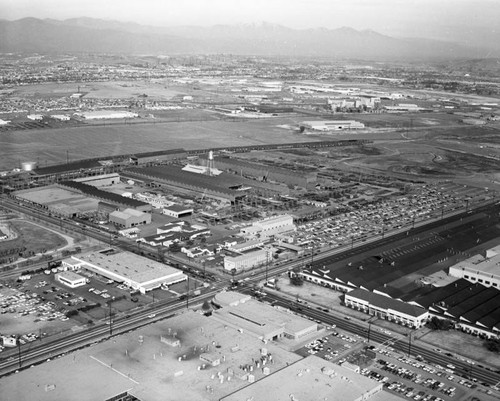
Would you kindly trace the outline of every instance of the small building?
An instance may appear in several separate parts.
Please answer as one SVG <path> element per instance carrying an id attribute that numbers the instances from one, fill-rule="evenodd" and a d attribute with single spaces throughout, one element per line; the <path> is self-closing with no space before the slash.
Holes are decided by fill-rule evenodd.
<path id="1" fill-rule="evenodd" d="M 347 361 L 345 361 L 339 366 L 341 366 L 350 370 L 356 373 L 360 373 L 360 367 L 357 365 L 351 363 Z"/>
<path id="2" fill-rule="evenodd" d="M 109 221 L 120 227 L 128 228 L 135 227 L 139 225 L 145 225 L 151 223 L 151 214 L 140 211 L 133 209 L 128 208 L 123 211 L 115 211 L 109 214 Z"/>
<path id="3" fill-rule="evenodd" d="M 180 347 L 181 345 L 180 339 L 176 337 L 173 335 L 161 335 L 160 337 L 160 341 L 163 343 L 168 345 L 172 347 Z"/>
<path id="4" fill-rule="evenodd" d="M 210 353 L 201 353 L 199 357 L 200 361 L 201 361 L 210 365 L 214 367 L 220 365 L 221 361 L 221 359 L 219 355 L 217 355 Z"/>
<path id="5" fill-rule="evenodd" d="M 86 284 L 86 278 L 81 276 L 78 274 L 72 271 L 62 271 L 64 272 L 57 273 L 55 276 L 56 280 L 70 287 L 71 288 L 76 288 L 82 286 Z"/>
<path id="6" fill-rule="evenodd" d="M 194 211 L 193 208 L 187 207 L 178 204 L 174 204 L 163 208 L 163 214 L 167 215 L 171 217 L 178 218 L 186 217 L 192 215 L 193 211 Z"/>
<path id="7" fill-rule="evenodd" d="M 27 118 L 33 121 L 40 121 L 42 120 L 44 116 L 40 114 L 31 114 L 27 115 Z"/>
<path id="8" fill-rule="evenodd" d="M 2 345 L 5 347 L 9 347 L 11 348 L 16 346 L 17 345 L 17 341 L 15 337 L 11 336 L 7 337 L 6 336 L 2 336 L 0 337 Z"/>

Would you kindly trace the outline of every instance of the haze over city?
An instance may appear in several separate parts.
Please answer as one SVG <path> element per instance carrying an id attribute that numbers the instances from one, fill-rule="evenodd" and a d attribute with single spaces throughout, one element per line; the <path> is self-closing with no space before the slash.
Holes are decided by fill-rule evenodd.
<path id="1" fill-rule="evenodd" d="M 97 0 L 79 0 L 75 1 L 53 0 L 0 0 L 0 18 L 13 20 L 27 17 L 61 19 L 88 17 L 138 23 L 143 25 L 164 26 L 194 25 L 201 26 L 247 24 L 266 22 L 296 29 L 324 28 L 333 29 L 346 26 L 359 30 L 369 29 L 384 34 L 397 37 L 419 37 L 455 41 L 472 44 L 495 42 L 500 43 L 500 31 L 497 24 L 500 19 L 500 2 L 493 0 L 356 0 L 351 1 L 329 0 L 266 0 L 244 1 L 222 0 L 187 0 L 182 2 L 169 0 L 124 1 L 116 0 L 106 1 L 106 5 Z"/>
<path id="2" fill-rule="evenodd" d="M 500 397 L 500 149 L 500 2 L 490 0 L 214 1 L 0 0 L 0 400 L 19 401 L 498 401 Z"/>

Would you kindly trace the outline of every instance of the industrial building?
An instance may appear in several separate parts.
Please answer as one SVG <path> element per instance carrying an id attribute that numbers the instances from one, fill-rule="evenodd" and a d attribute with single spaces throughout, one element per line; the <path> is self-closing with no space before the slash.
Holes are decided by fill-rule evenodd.
<path id="1" fill-rule="evenodd" d="M 253 177 L 265 182 L 279 182 L 284 184 L 297 186 L 305 188 L 311 188 L 315 186 L 317 182 L 317 171 L 291 170 L 280 167 L 255 163 L 225 156 L 219 156 L 214 158 L 214 163 L 218 168 L 229 171 L 234 174 L 249 176 Z"/>
<path id="2" fill-rule="evenodd" d="M 485 256 L 478 254 L 473 256 L 450 267 L 449 274 L 452 276 L 459 278 L 463 278 L 471 282 L 477 282 L 487 287 L 492 286 L 500 290 L 500 245 L 487 251 Z"/>
<path id="3" fill-rule="evenodd" d="M 86 177 L 78 178 L 74 179 L 75 182 L 83 183 L 97 187 L 109 186 L 120 183 L 120 178 L 119 174 L 115 173 L 106 174 L 95 176 Z"/>
<path id="4" fill-rule="evenodd" d="M 224 258 L 224 269 L 228 271 L 236 270 L 238 272 L 251 269 L 255 267 L 261 266 L 269 263 L 272 259 L 271 251 L 268 249 L 255 249 L 250 251 L 242 252 L 235 252 L 227 251 L 228 253 Z"/>
<path id="5" fill-rule="evenodd" d="M 363 123 L 352 120 L 340 120 L 336 121 L 330 120 L 325 120 L 323 121 L 304 121 L 300 123 L 300 126 L 310 130 L 317 131 L 324 131 L 322 132 L 332 131 L 347 130 L 362 129 L 366 127 Z"/>
<path id="6" fill-rule="evenodd" d="M 85 195 L 116 206 L 120 209 L 124 209 L 129 208 L 144 212 L 149 212 L 153 209 L 150 204 L 137 200 L 126 197 L 99 189 L 94 186 L 82 182 L 70 181 L 64 181 L 57 184 L 74 192 L 78 192 Z"/>
<path id="7" fill-rule="evenodd" d="M 158 164 L 175 160 L 185 159 L 188 155 L 186 151 L 181 148 L 176 149 L 166 150 L 161 151 L 146 152 L 130 156 L 130 162 L 135 165 L 151 165 Z"/>
<path id="8" fill-rule="evenodd" d="M 421 295 L 413 298 L 407 302 L 413 305 L 417 305 L 422 307 L 428 309 L 431 314 L 440 318 L 453 320 L 457 328 L 467 333 L 484 337 L 491 337 L 496 338 L 500 333 L 500 290 L 492 286 L 487 287 L 483 284 L 471 282 L 465 279 L 461 278 L 443 287 L 433 288 L 426 291 L 422 291 Z"/>
<path id="9" fill-rule="evenodd" d="M 399 399 L 386 392 L 382 393 L 383 383 L 378 382 L 357 373 L 343 366 L 338 365 L 313 355 L 311 355 L 298 361 L 239 390 L 221 398 L 221 401 L 262 400 L 284 401 L 321 400 L 362 401 L 371 400 L 390 400 Z M 381 398 L 376 395 L 381 395 Z"/>
<path id="10" fill-rule="evenodd" d="M 291 313 L 286 309 L 281 309 L 275 308 L 257 301 L 246 295 L 230 291 L 223 291 L 216 295 L 213 302 L 221 308 L 214 311 L 212 316 L 223 323 L 240 330 L 260 339 L 265 341 L 276 340 L 283 337 L 294 340 L 299 340 L 318 331 L 317 323 Z"/>
<path id="11" fill-rule="evenodd" d="M 188 207 L 177 204 L 174 204 L 163 208 L 163 214 L 167 215 L 171 217 L 178 218 L 186 217 L 192 215 L 194 211 L 193 208 Z"/>
<path id="12" fill-rule="evenodd" d="M 97 111 L 79 112 L 74 114 L 75 118 L 80 118 L 84 120 L 91 120 L 112 119 L 127 119 L 139 117 L 137 113 L 127 111 L 111 110 L 99 110 Z"/>
<path id="13" fill-rule="evenodd" d="M 109 214 L 109 221 L 117 226 L 121 228 L 126 228 L 137 227 L 135 226 L 150 224 L 152 220 L 152 217 L 150 213 L 147 213 L 133 209 L 128 208 L 122 211 L 114 211 Z"/>
<path id="14" fill-rule="evenodd" d="M 71 188 L 64 188 L 57 185 L 50 185 L 50 186 L 35 188 L 26 190 L 16 191 L 14 195 L 20 201 L 48 210 L 55 215 L 70 218 L 93 214 L 98 208 L 99 201 L 84 195 L 78 191 L 71 190 Z"/>
<path id="15" fill-rule="evenodd" d="M 265 238 L 272 237 L 277 234 L 282 234 L 288 232 L 295 231 L 296 227 L 293 222 L 293 217 L 290 215 L 280 215 L 263 219 L 252 223 L 252 225 L 241 229 L 241 234 L 251 237 L 256 237 Z"/>
<path id="16" fill-rule="evenodd" d="M 408 327 L 417 329 L 421 327 L 428 321 L 430 316 L 428 311 L 421 307 L 413 305 L 362 289 L 357 289 L 344 294 L 344 304 L 349 307 L 376 317 L 397 323 Z"/>
<path id="17" fill-rule="evenodd" d="M 133 289 L 137 290 L 144 293 L 162 285 L 170 285 L 187 280 L 187 276 L 179 270 L 167 265 L 142 257 L 130 252 L 116 252 L 110 253 L 109 250 L 98 252 L 93 252 L 81 255 L 73 256 L 70 258 L 77 262 L 73 267 L 86 269 L 112 280 L 126 285 Z"/>
<path id="18" fill-rule="evenodd" d="M 193 193 L 203 194 L 207 197 L 234 202 L 247 196 L 245 192 L 236 190 L 242 185 L 224 174 L 217 176 L 212 176 L 183 171 L 181 167 L 167 165 L 165 166 L 160 166 L 140 168 L 130 168 L 125 170 L 122 174 L 133 180 L 138 179 L 147 182 L 154 186 L 163 186 L 176 188 L 178 191 L 183 190 L 189 193 Z"/>

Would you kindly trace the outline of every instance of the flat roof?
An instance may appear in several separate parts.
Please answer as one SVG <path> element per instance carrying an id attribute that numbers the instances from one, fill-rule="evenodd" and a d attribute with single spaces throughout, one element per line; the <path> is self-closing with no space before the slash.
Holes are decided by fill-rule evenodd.
<path id="1" fill-rule="evenodd" d="M 121 213 L 127 217 L 131 217 L 132 216 L 136 217 L 140 217 L 144 215 L 146 213 L 144 212 L 129 208 L 126 209 L 121 212 Z M 113 212 L 111 213 L 113 214 L 120 213 L 117 211 Z"/>
<path id="2" fill-rule="evenodd" d="M 224 307 L 218 310 L 214 311 L 214 316 L 219 316 L 221 320 L 227 321 L 228 323 L 257 334 L 265 334 L 280 328 L 284 328 L 286 332 L 293 333 L 297 333 L 317 325 L 316 323 L 288 311 L 277 308 L 271 306 L 249 298 L 248 300 Z"/>
<path id="3" fill-rule="evenodd" d="M 137 283 L 145 283 L 165 277 L 185 276 L 181 271 L 171 266 L 150 260 L 150 259 L 142 257 L 131 252 L 119 252 L 111 254 L 104 254 L 100 252 L 91 252 L 86 254 L 76 256 L 72 256 L 73 259 L 107 270 L 112 273 L 133 281 Z"/>
<path id="4" fill-rule="evenodd" d="M 490 275 L 500 277 L 500 247 L 496 247 L 491 249 L 487 253 L 487 255 L 491 255 L 490 257 L 486 257 L 480 254 L 477 254 L 450 267 L 458 270 L 462 270 L 461 269 L 475 273 L 482 273 L 486 275 Z"/>
<path id="5" fill-rule="evenodd" d="M 74 281 L 79 280 L 85 278 L 80 275 L 72 271 L 63 271 L 59 273 L 58 274 L 58 275 L 67 279 L 70 280 Z"/>
<path id="6" fill-rule="evenodd" d="M 341 400 L 345 401 L 362 399 L 363 396 L 370 392 L 377 392 L 382 390 L 382 384 L 343 367 L 313 355 L 311 355 L 288 366 L 234 393 L 222 398 L 221 401 L 262 400 L 284 401 L 297 400 Z"/>
<path id="7" fill-rule="evenodd" d="M 191 211 L 194 209 L 191 207 L 185 206 L 177 204 L 175 204 L 168 206 L 164 206 L 164 209 L 170 210 L 176 212 Z"/>

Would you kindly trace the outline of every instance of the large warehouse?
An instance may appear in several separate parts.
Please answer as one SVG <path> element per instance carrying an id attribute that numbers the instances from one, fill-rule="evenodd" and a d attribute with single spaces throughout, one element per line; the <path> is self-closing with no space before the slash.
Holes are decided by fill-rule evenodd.
<path id="1" fill-rule="evenodd" d="M 351 120 L 340 120 L 338 121 L 326 120 L 324 121 L 304 121 L 300 124 L 307 129 L 326 132 L 329 131 L 349 130 L 356 129 L 361 129 L 366 128 L 364 124 L 357 121 Z"/>
<path id="2" fill-rule="evenodd" d="M 179 270 L 167 265 L 142 257 L 130 252 L 115 252 L 109 253 L 110 249 L 98 252 L 93 252 L 81 255 L 72 256 L 70 264 L 73 268 L 83 268 L 94 272 L 107 278 L 124 284 L 143 293 L 159 287 L 162 285 L 170 285 L 187 280 L 187 276 Z M 77 261 L 76 265 L 73 261 Z"/>
<path id="3" fill-rule="evenodd" d="M 214 159 L 214 164 L 217 168 L 225 170 L 241 175 L 247 175 L 268 182 L 281 182 L 290 185 L 296 185 L 305 188 L 312 188 L 317 182 L 317 171 L 292 170 L 280 167 L 255 163 L 225 156 L 219 156 Z M 206 159 L 201 161 L 206 163 Z"/>

